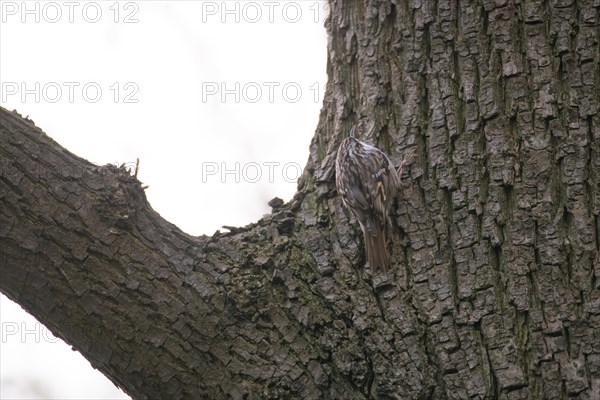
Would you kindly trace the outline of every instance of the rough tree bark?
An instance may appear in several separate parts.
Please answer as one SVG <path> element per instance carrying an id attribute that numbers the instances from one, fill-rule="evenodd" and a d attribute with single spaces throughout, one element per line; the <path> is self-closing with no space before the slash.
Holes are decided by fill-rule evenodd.
<path id="1" fill-rule="evenodd" d="M 272 398 L 523 399 L 600 398 L 600 112 L 600 3 L 596 0 L 447 2 L 374 0 L 361 2 L 331 1 L 331 15 L 326 24 L 329 36 L 328 83 L 323 109 L 296 197 L 260 221 L 231 233 L 193 238 L 161 218 L 148 204 L 139 182 L 122 169 L 95 166 L 69 153 L 16 113 L 0 110 L 1 158 L 0 289 L 82 353 L 96 367 L 134 398 Z M 340 202 L 334 190 L 333 159 L 340 140 L 354 122 L 360 126 L 362 137 L 387 150 L 395 161 L 413 149 L 417 158 L 405 173 L 389 246 L 394 266 L 387 276 L 373 276 L 365 269 L 360 230 Z"/>

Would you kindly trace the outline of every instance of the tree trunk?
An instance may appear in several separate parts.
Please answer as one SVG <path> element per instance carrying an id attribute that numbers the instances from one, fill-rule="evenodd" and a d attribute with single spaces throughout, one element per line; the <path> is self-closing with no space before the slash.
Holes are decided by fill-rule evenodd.
<path id="1" fill-rule="evenodd" d="M 294 199 L 257 223 L 226 234 L 193 238 L 160 217 L 147 203 L 141 184 L 123 168 L 96 166 L 66 151 L 20 115 L 0 109 L 1 177 L 0 290 L 28 310 L 134 398 L 190 399 L 194 398 L 469 399 L 600 399 L 600 3 L 592 1 L 473 2 L 375 1 L 333 2 L 326 26 L 329 34 L 328 85 L 319 125 L 311 145 L 308 163 Z M 392 267 L 387 276 L 366 270 L 360 229 L 334 191 L 334 158 L 340 141 L 354 123 L 358 125 L 357 136 L 387 151 L 396 163 L 412 150 L 416 160 L 405 170 L 389 243 Z"/>

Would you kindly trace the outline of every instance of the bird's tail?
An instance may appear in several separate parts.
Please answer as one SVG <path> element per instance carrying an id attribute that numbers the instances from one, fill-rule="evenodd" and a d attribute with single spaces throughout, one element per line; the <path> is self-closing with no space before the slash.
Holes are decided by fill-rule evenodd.
<path id="1" fill-rule="evenodd" d="M 364 236 L 366 257 L 372 272 L 374 273 L 380 270 L 384 273 L 388 272 L 389 263 L 389 259 L 386 246 L 386 239 L 383 225 L 376 221 L 368 229 L 364 229 Z"/>

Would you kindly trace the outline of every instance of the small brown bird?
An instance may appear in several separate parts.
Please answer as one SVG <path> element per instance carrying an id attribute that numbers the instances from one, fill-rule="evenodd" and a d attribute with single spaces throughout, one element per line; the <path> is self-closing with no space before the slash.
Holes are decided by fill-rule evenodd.
<path id="1" fill-rule="evenodd" d="M 375 272 L 380 269 L 384 272 L 388 271 L 389 259 L 386 247 L 385 229 L 389 211 L 399 187 L 399 179 L 395 168 L 385 153 L 378 149 L 354 138 L 354 127 L 349 136 L 344 139 L 339 147 L 336 159 L 336 185 L 345 206 L 351 210 L 358 220 L 364 235 L 366 257 L 371 269 Z"/>

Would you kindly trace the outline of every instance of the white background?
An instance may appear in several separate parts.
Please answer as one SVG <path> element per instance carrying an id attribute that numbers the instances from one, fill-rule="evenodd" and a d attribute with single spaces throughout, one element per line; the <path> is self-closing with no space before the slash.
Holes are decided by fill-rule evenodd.
<path id="1" fill-rule="evenodd" d="M 308 146 L 317 124 L 326 78 L 326 38 L 323 24 L 328 12 L 326 1 L 167 1 L 27 2 L 0 1 L 1 12 L 0 37 L 0 104 L 28 116 L 51 137 L 72 152 L 97 164 L 133 164 L 140 158 L 139 179 L 150 187 L 145 191 L 152 206 L 167 219 L 192 235 L 212 234 L 223 225 L 241 226 L 255 221 L 270 210 L 266 203 L 275 196 L 290 200 L 296 189 L 296 180 L 308 157 Z M 0 297 L 2 336 L 0 343 L 0 399 L 108 399 L 127 398 L 85 360 L 5 296 Z"/>

